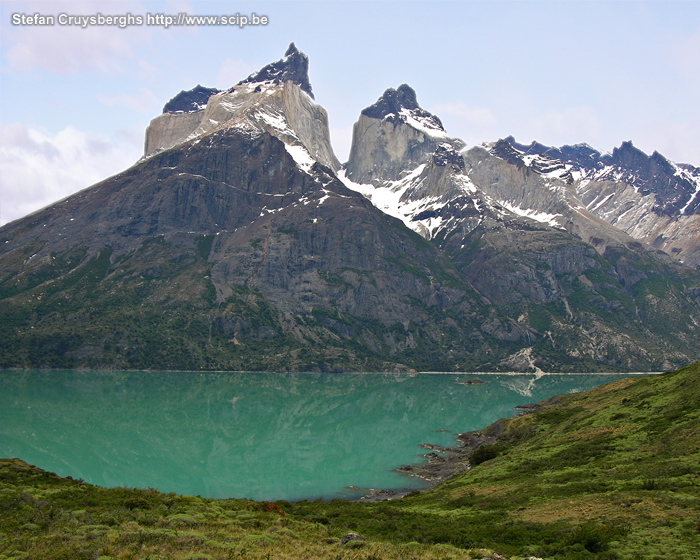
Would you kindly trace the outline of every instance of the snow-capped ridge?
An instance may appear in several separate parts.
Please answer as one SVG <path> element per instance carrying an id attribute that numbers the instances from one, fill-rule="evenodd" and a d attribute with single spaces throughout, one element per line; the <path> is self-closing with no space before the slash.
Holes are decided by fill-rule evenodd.
<path id="1" fill-rule="evenodd" d="M 388 88 L 374 104 L 364 109 L 360 114 L 375 119 L 379 119 L 393 123 L 404 123 L 419 129 L 428 135 L 437 136 L 446 136 L 445 130 L 440 119 L 436 116 L 421 108 L 418 103 L 415 91 L 405 83 L 396 88 Z"/>

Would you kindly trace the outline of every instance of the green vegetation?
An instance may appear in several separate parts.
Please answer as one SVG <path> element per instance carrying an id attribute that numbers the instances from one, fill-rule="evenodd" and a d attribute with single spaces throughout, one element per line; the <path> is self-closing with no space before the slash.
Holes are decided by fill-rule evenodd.
<path id="1" fill-rule="evenodd" d="M 700 549 L 700 378 L 699 363 L 665 375 L 623 379 L 581 394 L 557 396 L 537 413 L 500 421 L 483 431 L 498 438 L 498 443 L 475 451 L 470 457 L 473 467 L 424 493 L 415 492 L 399 500 L 375 503 L 332 501 L 258 503 L 247 500 L 218 500 L 125 488 L 105 489 L 48 473 L 17 460 L 0 460 L 0 558 L 85 559 L 220 559 L 239 558 L 284 559 L 316 558 L 380 560 L 503 558 L 522 559 L 530 556 L 560 560 L 695 560 Z M 348 533 L 357 533 L 365 540 L 348 540 Z"/>

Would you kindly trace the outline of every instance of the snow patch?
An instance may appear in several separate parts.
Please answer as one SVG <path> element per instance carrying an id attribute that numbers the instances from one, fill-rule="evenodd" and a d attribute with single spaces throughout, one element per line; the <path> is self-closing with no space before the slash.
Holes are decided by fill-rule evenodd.
<path id="1" fill-rule="evenodd" d="M 428 136 L 435 138 L 449 138 L 446 132 L 440 128 L 429 118 L 418 116 L 409 109 L 403 108 L 400 112 L 400 116 L 403 117 L 404 122 L 419 131 L 422 132 Z"/>
<path id="2" fill-rule="evenodd" d="M 296 145 L 290 145 L 285 143 L 285 148 L 302 170 L 308 173 L 316 162 L 306 149 L 302 146 Z"/>
<path id="3" fill-rule="evenodd" d="M 511 212 L 520 216 L 532 219 L 539 222 L 564 230 L 557 219 L 558 217 L 562 217 L 562 214 L 552 214 L 543 212 L 539 212 L 531 209 L 524 209 L 505 201 L 498 201 L 501 205 Z"/>

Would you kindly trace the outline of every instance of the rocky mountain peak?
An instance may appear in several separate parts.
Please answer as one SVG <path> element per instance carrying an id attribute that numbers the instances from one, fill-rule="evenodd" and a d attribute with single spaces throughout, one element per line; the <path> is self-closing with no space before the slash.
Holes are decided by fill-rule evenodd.
<path id="1" fill-rule="evenodd" d="M 509 163 L 520 167 L 524 165 L 522 158 L 522 154 L 520 150 L 510 142 L 511 138 L 515 142 L 512 136 L 505 139 L 499 139 L 490 149 L 491 153 L 497 157 L 504 160 Z"/>
<path id="2" fill-rule="evenodd" d="M 548 146 L 533 140 L 529 145 L 521 144 L 517 142 L 513 136 L 509 136 L 503 139 L 516 150 L 528 155 L 541 155 L 551 159 L 558 160 L 570 165 L 576 169 L 581 169 L 592 170 L 601 167 L 601 153 L 585 143 L 580 143 L 572 145 L 565 145 L 560 147 Z"/>
<path id="3" fill-rule="evenodd" d="M 518 159 L 535 172 L 548 177 L 556 177 L 573 186 L 582 204 L 593 214 L 633 237 L 678 258 L 682 262 L 696 266 L 700 265 L 700 236 L 697 224 L 700 219 L 700 169 L 692 166 L 674 163 L 656 151 L 649 156 L 630 141 L 626 141 L 609 153 L 604 154 L 584 143 L 554 147 L 547 146 L 534 141 L 528 145 L 518 143 L 511 135 L 505 139 L 510 148 L 501 142 L 491 145 L 491 153 L 518 165 Z"/>
<path id="4" fill-rule="evenodd" d="M 345 166 L 347 178 L 356 183 L 386 186 L 387 182 L 400 180 L 423 164 L 429 163 L 439 146 L 445 145 L 454 150 L 461 150 L 465 145 L 463 141 L 447 135 L 439 118 L 420 107 L 414 90 L 405 83 L 396 89 L 388 88 L 375 103 L 363 110 L 353 129 L 353 139 L 349 159 Z"/>
<path id="5" fill-rule="evenodd" d="M 327 112 L 312 101 L 313 96 L 308 77 L 308 57 L 297 49 L 295 44 L 291 43 L 283 58 L 266 66 L 228 90 L 220 92 L 198 86 L 189 92 L 182 92 L 166 105 L 166 112 L 152 120 L 146 132 L 145 153 L 147 157 L 189 141 L 194 141 L 220 130 L 232 128 L 254 134 L 269 133 L 281 140 L 286 144 L 300 166 L 306 170 L 316 161 L 335 170 L 341 166 L 333 152 L 330 140 Z"/>
<path id="6" fill-rule="evenodd" d="M 372 105 L 364 109 L 361 114 L 372 118 L 384 120 L 394 123 L 402 122 L 405 123 L 409 121 L 410 117 L 417 119 L 428 128 L 443 132 L 444 130 L 442 123 L 438 117 L 421 108 L 418 103 L 415 91 L 408 84 L 402 84 L 397 89 L 391 88 L 387 89 L 379 99 Z"/>
<path id="7" fill-rule="evenodd" d="M 415 91 L 411 87 L 406 84 L 402 84 L 396 89 L 392 88 L 388 88 L 374 104 L 364 109 L 361 113 L 372 118 L 377 118 L 381 119 L 391 115 L 400 113 L 401 109 L 413 110 L 419 108 Z"/>
<path id="8" fill-rule="evenodd" d="M 199 111 L 204 109 L 210 97 L 215 94 L 220 93 L 220 90 L 213 88 L 207 88 L 199 85 L 190 90 L 183 90 L 166 103 L 162 113 L 189 113 Z"/>
<path id="9" fill-rule="evenodd" d="M 642 151 L 633 145 L 632 141 L 624 141 L 619 148 L 614 148 L 610 158 L 612 163 L 628 169 L 633 168 L 637 168 L 646 163 L 649 157 Z"/>
<path id="10" fill-rule="evenodd" d="M 290 80 L 295 83 L 312 98 L 314 97 L 308 75 L 309 60 L 307 55 L 300 51 L 292 41 L 285 53 L 285 57 L 262 68 L 259 72 L 251 74 L 248 78 L 242 80 L 239 84 L 271 82 L 277 84 L 281 84 Z"/>

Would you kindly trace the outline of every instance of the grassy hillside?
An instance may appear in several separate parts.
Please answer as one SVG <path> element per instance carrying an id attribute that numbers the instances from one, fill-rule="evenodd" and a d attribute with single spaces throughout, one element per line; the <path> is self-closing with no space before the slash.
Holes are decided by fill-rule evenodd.
<path id="1" fill-rule="evenodd" d="M 424 493 L 377 504 L 334 501 L 257 503 L 246 500 L 217 500 L 132 489 L 105 489 L 58 477 L 17 460 L 0 460 L 0 558 L 83 559 L 223 559 L 238 558 L 425 559 L 518 558 L 653 560 L 696 560 L 700 543 L 700 363 L 665 375 L 621 380 L 581 394 L 560 396 L 536 413 L 495 423 L 484 431 L 499 438 L 498 444 L 477 450 L 471 457 L 473 468 Z M 342 543 L 350 532 L 366 538 Z"/>

